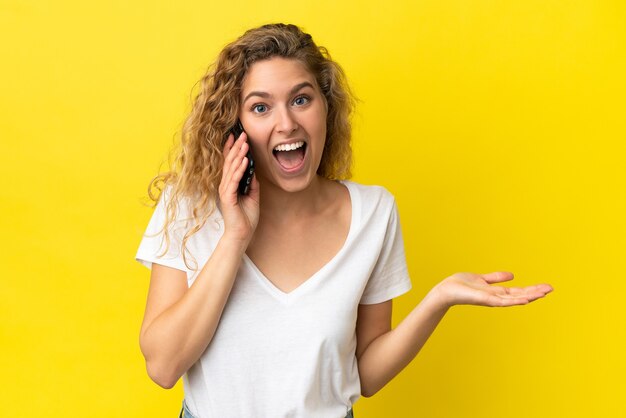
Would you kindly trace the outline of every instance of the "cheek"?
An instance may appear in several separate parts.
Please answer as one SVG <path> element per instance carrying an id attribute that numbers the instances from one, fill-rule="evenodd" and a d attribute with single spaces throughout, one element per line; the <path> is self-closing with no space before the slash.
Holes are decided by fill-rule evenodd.
<path id="1" fill-rule="evenodd" d="M 318 119 L 317 128 L 317 133 L 322 139 L 324 141 L 326 140 L 327 132 L 327 121 L 326 114 L 327 113 L 323 112 L 322 113 Z"/>
<path id="2" fill-rule="evenodd" d="M 248 123 L 246 126 L 246 132 L 248 136 L 248 140 L 252 147 L 259 147 L 266 143 L 267 143 L 267 133 L 263 125 L 257 122 L 258 123 Z"/>
<path id="3" fill-rule="evenodd" d="M 268 139 L 267 131 L 263 130 L 260 126 L 256 125 L 252 126 L 249 126 L 246 132 L 248 135 L 248 142 L 250 146 L 252 154 L 255 160 L 255 164 L 257 165 L 257 169 L 261 169 L 263 172 L 263 167 L 267 164 L 267 160 L 272 156 L 267 153 Z"/>

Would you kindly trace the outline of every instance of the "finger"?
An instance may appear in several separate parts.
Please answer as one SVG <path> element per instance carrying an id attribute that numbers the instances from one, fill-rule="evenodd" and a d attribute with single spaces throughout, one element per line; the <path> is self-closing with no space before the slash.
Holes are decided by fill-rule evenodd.
<path id="1" fill-rule="evenodd" d="M 542 283 L 544 284 L 538 284 L 531 287 L 535 289 L 536 290 L 541 291 L 547 294 L 548 293 L 552 292 L 554 289 L 550 284 Z"/>
<path id="2" fill-rule="evenodd" d="M 488 301 L 488 306 L 506 306 L 523 305 L 544 297 L 552 290 L 551 286 L 542 284 L 520 288 L 493 287 L 490 295 L 486 298 Z"/>
<path id="3" fill-rule="evenodd" d="M 501 288 L 499 289 L 504 289 L 506 294 L 511 296 L 528 297 L 536 298 L 544 296 L 552 291 L 552 287 L 544 284 L 539 284 L 541 285 L 536 285 L 524 287 Z"/>
<path id="4" fill-rule="evenodd" d="M 547 285 L 535 285 L 537 286 L 532 286 L 527 289 L 526 290 L 526 296 L 532 301 L 541 298 L 545 297 L 546 295 L 552 291 L 552 290 L 551 286 Z"/>
<path id="5" fill-rule="evenodd" d="M 235 141 L 234 136 L 231 132 L 224 143 L 223 150 L 223 154 L 225 158 L 227 154 L 228 154 L 233 145 Z"/>
<path id="6" fill-rule="evenodd" d="M 495 272 L 484 274 L 482 276 L 485 281 L 490 284 L 503 282 L 512 280 L 514 277 L 513 273 L 509 272 L 501 271 L 499 272 Z"/>
<path id="7" fill-rule="evenodd" d="M 550 285 L 546 284 L 537 284 L 539 285 L 526 286 L 528 287 L 521 288 L 521 290 L 528 294 L 542 294 L 544 295 L 549 293 L 553 291 L 553 289 Z"/>
<path id="8" fill-rule="evenodd" d="M 229 134 L 229 137 L 225 145 L 224 150 L 224 158 L 225 164 L 229 163 L 233 158 L 235 154 L 237 153 L 232 151 L 239 149 L 240 145 L 234 137 L 233 134 Z"/>
<path id="9" fill-rule="evenodd" d="M 248 145 L 246 142 L 242 142 L 240 136 L 240 140 L 235 141 L 231 148 L 228 150 L 228 154 L 225 156 L 224 165 L 222 173 L 222 181 L 229 179 L 234 171 L 236 171 L 239 166 L 240 162 L 239 158 L 242 158 L 247 153 L 248 149 Z"/>
<path id="10" fill-rule="evenodd" d="M 495 289 L 505 290 L 510 293 L 521 292 L 538 292 L 549 293 L 553 291 L 553 287 L 548 284 L 538 284 L 522 287 L 514 287 L 494 286 L 490 286 L 490 288 Z"/>
<path id="11" fill-rule="evenodd" d="M 241 161 L 238 166 L 233 165 L 229 165 L 228 171 L 224 174 L 221 182 L 219 188 L 220 197 L 223 201 L 227 200 L 234 204 L 237 200 L 237 196 L 238 180 L 236 179 L 237 171 L 244 162 L 245 161 Z"/>
<path id="12" fill-rule="evenodd" d="M 224 156 L 226 161 L 228 158 L 233 156 L 232 150 L 236 150 L 240 149 L 241 145 L 246 142 L 247 136 L 244 136 L 245 132 L 244 132 L 238 138 L 234 138 L 234 134 L 230 133 L 224 148 Z M 233 139 L 231 143 L 231 138 Z"/>
<path id="13" fill-rule="evenodd" d="M 245 157 L 245 153 L 241 156 L 241 160 L 236 159 L 234 164 L 232 166 L 231 174 L 226 180 L 226 193 L 229 194 L 237 195 L 239 183 L 244 173 L 248 166 L 248 159 L 249 158 Z"/>
<path id="14" fill-rule="evenodd" d="M 224 145 L 223 152 L 223 163 L 222 170 L 221 183 L 223 183 L 228 176 L 232 160 L 233 153 L 231 152 L 235 141 L 232 134 L 229 134 L 228 138 Z"/>
<path id="15" fill-rule="evenodd" d="M 243 174 L 237 172 L 241 170 L 241 166 L 247 167 L 247 159 L 243 158 L 241 159 L 234 159 L 223 166 L 222 178 L 219 187 L 219 193 L 222 200 L 226 199 L 233 203 L 237 201 L 237 190 L 239 182 Z M 230 153 L 234 155 L 234 152 Z"/>

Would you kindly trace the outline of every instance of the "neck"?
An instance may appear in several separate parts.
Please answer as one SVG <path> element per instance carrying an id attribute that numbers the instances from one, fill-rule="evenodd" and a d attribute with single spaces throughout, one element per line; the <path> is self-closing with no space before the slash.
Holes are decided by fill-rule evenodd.
<path id="1" fill-rule="evenodd" d="M 311 183 L 306 189 L 296 192 L 287 192 L 276 186 L 271 184 L 265 184 L 261 186 L 261 195 L 260 204 L 261 218 L 273 223 L 286 221 L 290 219 L 306 217 L 319 212 L 319 208 L 324 200 L 323 186 L 326 179 L 316 176 Z"/>

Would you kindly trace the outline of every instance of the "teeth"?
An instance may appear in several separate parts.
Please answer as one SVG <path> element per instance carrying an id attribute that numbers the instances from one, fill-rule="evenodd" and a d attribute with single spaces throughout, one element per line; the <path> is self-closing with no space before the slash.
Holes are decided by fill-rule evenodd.
<path id="1" fill-rule="evenodd" d="M 274 148 L 274 151 L 290 151 L 295 150 L 303 146 L 304 142 L 303 141 L 299 141 L 291 144 L 283 144 L 278 146 Z"/>

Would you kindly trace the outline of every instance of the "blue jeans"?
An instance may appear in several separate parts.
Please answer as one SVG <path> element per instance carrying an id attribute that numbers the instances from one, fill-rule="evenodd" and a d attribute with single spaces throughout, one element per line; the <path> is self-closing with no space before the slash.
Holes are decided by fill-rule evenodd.
<path id="1" fill-rule="evenodd" d="M 190 412 L 187 407 L 183 399 L 183 405 L 180 413 L 179 418 L 195 418 Z M 353 411 L 351 408 L 345 418 L 354 418 Z"/>

